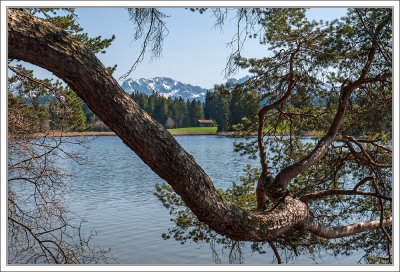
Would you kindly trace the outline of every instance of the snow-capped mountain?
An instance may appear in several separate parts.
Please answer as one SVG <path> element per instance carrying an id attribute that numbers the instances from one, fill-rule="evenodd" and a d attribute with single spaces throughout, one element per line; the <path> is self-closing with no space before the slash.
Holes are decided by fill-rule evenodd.
<path id="1" fill-rule="evenodd" d="M 231 78 L 228 79 L 227 82 L 235 83 L 239 84 L 244 82 L 248 80 L 249 78 L 250 80 L 250 76 L 248 75 L 244 77 L 239 79 Z"/>
<path id="2" fill-rule="evenodd" d="M 12 82 L 14 83 L 8 83 L 8 89 L 9 93 L 11 93 L 15 98 L 18 94 L 18 90 L 17 89 L 18 83 L 16 82 Z"/>
<path id="3" fill-rule="evenodd" d="M 22 90 L 20 85 L 21 83 L 17 81 L 18 82 L 9 83 L 8 86 L 8 92 L 14 97 L 22 96 L 22 97 L 28 105 L 32 103 L 32 98 L 36 98 L 34 103 L 44 104 L 55 100 L 54 96 L 49 94 L 41 96 L 36 92 L 31 90 L 30 89 L 29 94 L 22 91 L 24 88 L 22 85 Z"/>
<path id="4" fill-rule="evenodd" d="M 130 78 L 124 81 L 121 86 L 128 94 L 132 94 L 133 92 L 144 93 L 150 96 L 154 91 L 163 96 L 167 98 L 171 97 L 172 99 L 181 97 L 185 100 L 191 100 L 195 99 L 204 102 L 207 91 L 214 91 L 209 89 L 205 89 L 198 86 L 194 86 L 190 84 L 186 84 L 166 77 L 154 77 L 156 78 L 146 79 L 143 78 L 134 80 Z"/>

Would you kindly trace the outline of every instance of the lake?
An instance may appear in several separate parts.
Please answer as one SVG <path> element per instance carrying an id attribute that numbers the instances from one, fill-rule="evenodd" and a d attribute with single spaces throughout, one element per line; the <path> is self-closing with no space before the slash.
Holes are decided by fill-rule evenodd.
<path id="1" fill-rule="evenodd" d="M 154 194 L 155 190 L 155 184 L 164 182 L 146 165 L 116 136 L 101 136 L 89 142 L 90 148 L 86 156 L 90 164 L 81 165 L 69 160 L 61 161 L 60 165 L 71 175 L 71 189 L 66 195 L 71 210 L 87 220 L 85 227 L 96 230 L 97 234 L 92 241 L 99 247 L 105 249 L 111 248 L 111 255 L 117 257 L 120 264 L 214 264 L 213 252 L 209 244 L 189 242 L 182 244 L 174 239 L 164 240 L 161 235 L 168 232 L 168 228 L 175 226 L 170 220 L 169 210 L 165 208 Z M 233 138 L 210 135 L 202 136 L 176 136 L 177 140 L 188 152 L 192 154 L 197 162 L 212 179 L 217 188 L 228 188 L 234 181 L 239 182 L 239 177 L 244 175 L 246 165 L 258 166 L 258 160 L 250 160 L 233 151 Z M 361 253 L 350 256 L 333 257 L 323 252 L 320 257 L 314 260 L 307 256 L 301 256 L 289 262 L 297 264 L 355 264 L 361 257 Z M 243 264 L 271 264 L 273 260 L 273 253 L 268 251 L 264 254 L 253 252 L 250 247 L 251 243 L 244 243 L 242 250 Z M 222 263 L 229 263 L 227 250 L 216 245 L 215 249 Z"/>

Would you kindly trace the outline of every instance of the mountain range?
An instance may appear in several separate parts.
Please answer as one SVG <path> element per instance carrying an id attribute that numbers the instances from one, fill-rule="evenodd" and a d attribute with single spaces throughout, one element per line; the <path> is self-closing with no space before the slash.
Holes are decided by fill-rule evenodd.
<path id="1" fill-rule="evenodd" d="M 198 86 L 194 86 L 190 84 L 183 83 L 167 77 L 156 77 L 149 79 L 142 78 L 134 80 L 130 78 L 124 81 L 121 86 L 128 94 L 132 94 L 133 92 L 142 93 L 149 95 L 153 94 L 155 92 L 167 98 L 170 97 L 173 99 L 181 97 L 185 100 L 198 100 L 202 102 L 205 102 L 206 93 L 215 91 L 212 89 L 206 89 Z M 234 82 L 239 83 L 245 81 L 250 77 L 246 76 L 246 77 L 239 79 L 233 79 L 235 78 L 228 79 L 228 82 Z"/>

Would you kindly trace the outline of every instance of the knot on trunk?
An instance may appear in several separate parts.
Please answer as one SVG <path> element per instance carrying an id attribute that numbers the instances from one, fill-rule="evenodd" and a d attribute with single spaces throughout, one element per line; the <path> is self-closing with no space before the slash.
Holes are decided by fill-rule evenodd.
<path id="1" fill-rule="evenodd" d="M 257 186 L 256 190 L 257 200 L 257 210 L 265 209 L 265 205 L 267 202 L 267 196 L 271 202 L 276 203 L 280 201 L 285 198 L 288 194 L 288 190 L 278 185 L 273 177 L 270 172 L 265 173 L 263 172 L 260 176 Z"/>
<path id="2" fill-rule="evenodd" d="M 265 183 L 264 188 L 265 191 L 268 198 L 274 203 L 275 203 L 281 200 L 289 194 L 287 188 L 282 188 L 284 187 L 277 186 L 277 184 L 273 182 L 274 180 L 271 176 L 272 180 L 271 182 Z"/>

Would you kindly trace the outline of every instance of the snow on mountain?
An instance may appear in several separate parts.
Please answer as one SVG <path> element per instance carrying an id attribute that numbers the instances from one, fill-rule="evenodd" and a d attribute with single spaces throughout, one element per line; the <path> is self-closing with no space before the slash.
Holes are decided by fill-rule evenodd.
<path id="1" fill-rule="evenodd" d="M 191 100 L 195 99 L 204 102 L 205 100 L 205 96 L 207 91 L 214 91 L 211 89 L 205 89 L 198 86 L 194 86 L 190 84 L 186 84 L 166 77 L 154 77 L 156 78 L 146 79 L 143 78 L 134 80 L 130 78 L 123 82 L 121 86 L 128 94 L 132 94 L 133 92 L 144 93 L 148 95 L 152 95 L 153 91 L 167 98 L 171 97 L 172 99 L 181 97 L 185 100 Z"/>
<path id="2" fill-rule="evenodd" d="M 8 85 L 8 91 L 12 96 L 16 98 L 16 97 L 21 96 L 25 101 L 28 105 L 32 103 L 32 98 L 36 98 L 34 103 L 40 103 L 38 104 L 47 103 L 53 101 L 57 98 L 50 94 L 41 96 L 37 92 L 33 90 L 28 90 L 29 94 L 24 92 L 23 90 L 25 90 L 23 86 L 21 91 L 21 85 L 20 87 L 21 82 L 17 81 L 18 82 L 10 83 Z M 61 98 L 63 98 L 62 95 Z"/>
<path id="3" fill-rule="evenodd" d="M 121 86 L 128 94 L 132 94 L 133 92 L 142 93 L 149 95 L 151 95 L 156 92 L 162 96 L 173 99 L 181 97 L 185 100 L 191 100 L 195 99 L 205 103 L 205 98 L 207 91 L 213 92 L 213 89 L 206 89 L 198 86 L 194 86 L 190 84 L 186 84 L 167 77 L 154 77 L 156 78 L 147 79 L 143 78 L 134 80 L 130 78 L 124 81 Z M 247 76 L 240 79 L 236 79 L 232 78 L 228 79 L 228 82 L 241 83 L 245 81 L 251 77 Z"/>
<path id="4" fill-rule="evenodd" d="M 248 75 L 244 77 L 239 79 L 231 78 L 228 79 L 227 82 L 235 83 L 239 84 L 244 82 L 249 79 L 250 79 L 250 76 Z"/>
<path id="5" fill-rule="evenodd" d="M 18 82 L 13 82 L 15 83 L 9 83 L 8 86 L 8 90 L 14 97 L 18 96 L 18 89 L 17 91 Z"/>

